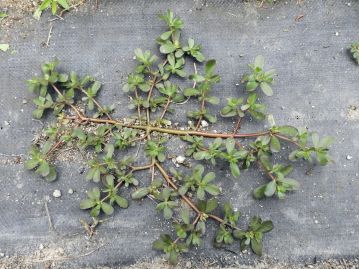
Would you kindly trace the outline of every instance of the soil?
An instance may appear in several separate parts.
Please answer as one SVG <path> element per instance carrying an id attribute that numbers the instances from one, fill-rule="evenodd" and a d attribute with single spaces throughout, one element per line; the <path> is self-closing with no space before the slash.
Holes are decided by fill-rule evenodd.
<path id="1" fill-rule="evenodd" d="M 176 266 L 171 266 L 163 259 L 159 258 L 151 261 L 139 262 L 132 265 L 123 267 L 109 267 L 105 266 L 93 267 L 89 267 L 77 268 L 80 269 L 157 269 L 192 269 L 196 268 L 217 269 L 221 268 L 226 269 L 303 269 L 352 269 L 359 268 L 359 259 L 347 260 L 343 259 L 339 260 L 329 260 L 312 264 L 292 265 L 294 264 L 289 265 L 284 263 L 277 263 L 274 261 L 263 261 L 254 265 L 246 265 L 234 264 L 231 266 L 223 267 L 215 261 L 209 260 L 204 260 L 200 262 L 192 262 L 185 259 Z M 61 260 L 67 260 L 67 257 L 64 257 L 60 248 L 52 251 L 38 251 L 33 257 L 8 257 L 0 258 L 0 269 L 22 269 L 45 268 L 64 269 L 69 267 L 61 265 Z M 40 258 L 46 256 L 47 261 L 42 263 L 37 263 Z"/>
<path id="2" fill-rule="evenodd" d="M 16 26 L 27 24 L 29 20 L 33 20 L 32 15 L 38 6 L 42 1 L 38 0 L 0 0 L 0 12 L 5 12 L 8 16 L 0 21 L 0 30 L 5 32 L 5 33 L 12 29 Z M 86 0 L 69 0 L 68 2 L 70 6 L 74 6 L 78 7 L 78 3 L 79 4 L 86 2 Z"/>

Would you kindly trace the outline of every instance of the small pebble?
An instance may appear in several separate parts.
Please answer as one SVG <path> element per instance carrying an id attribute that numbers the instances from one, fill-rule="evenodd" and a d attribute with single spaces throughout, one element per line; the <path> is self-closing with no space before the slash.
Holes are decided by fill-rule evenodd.
<path id="1" fill-rule="evenodd" d="M 68 191 L 69 194 L 73 194 L 74 192 L 74 190 L 70 188 Z"/>
<path id="2" fill-rule="evenodd" d="M 11 125 L 10 124 L 10 122 L 8 121 L 4 121 L 4 124 L 7 126 Z"/>
<path id="3" fill-rule="evenodd" d="M 5 253 L 0 253 L 0 257 L 4 257 L 5 255 Z"/>
<path id="4" fill-rule="evenodd" d="M 353 157 L 351 155 L 347 155 L 346 159 L 349 160 L 351 160 Z"/>
<path id="5" fill-rule="evenodd" d="M 42 244 L 40 244 L 39 247 L 40 250 L 43 250 L 44 249 L 44 245 Z"/>
<path id="6" fill-rule="evenodd" d="M 27 100 L 23 99 L 22 102 L 23 104 L 27 104 Z"/>
<path id="7" fill-rule="evenodd" d="M 208 127 L 209 125 L 207 121 L 203 120 L 201 122 L 201 126 L 204 127 Z"/>
<path id="8" fill-rule="evenodd" d="M 53 195 L 53 197 L 58 198 L 62 196 L 60 195 L 62 195 L 60 190 L 54 190 Z"/>
<path id="9" fill-rule="evenodd" d="M 335 35 L 338 36 L 339 36 L 339 32 L 335 32 Z"/>
<path id="10" fill-rule="evenodd" d="M 191 268 L 192 265 L 190 261 L 187 261 L 186 263 L 186 267 L 189 268 Z"/>
<path id="11" fill-rule="evenodd" d="M 317 224 L 320 222 L 317 220 L 314 221 L 316 225 Z"/>
<path id="12" fill-rule="evenodd" d="M 186 158 L 183 156 L 177 156 L 176 158 L 176 162 L 180 164 L 183 164 Z"/>

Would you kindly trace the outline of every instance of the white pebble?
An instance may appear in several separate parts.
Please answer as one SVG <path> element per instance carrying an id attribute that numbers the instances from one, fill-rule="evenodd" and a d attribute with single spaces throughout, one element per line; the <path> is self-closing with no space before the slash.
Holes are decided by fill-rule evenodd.
<path id="1" fill-rule="evenodd" d="M 351 155 L 347 155 L 346 159 L 349 160 L 351 160 L 353 157 Z"/>
<path id="2" fill-rule="evenodd" d="M 176 158 L 176 162 L 180 164 L 183 164 L 186 158 L 183 156 L 177 156 Z"/>
<path id="3" fill-rule="evenodd" d="M 62 195 L 60 190 L 54 190 L 53 195 L 53 197 L 58 198 L 62 196 L 60 195 Z"/>
<path id="4" fill-rule="evenodd" d="M 4 123 L 6 126 L 10 125 L 10 122 L 8 121 L 4 121 Z"/>
<path id="5" fill-rule="evenodd" d="M 74 192 L 74 190 L 70 188 L 68 191 L 69 194 L 73 194 Z"/>
<path id="6" fill-rule="evenodd" d="M 201 126 L 204 127 L 208 127 L 209 125 L 207 121 L 203 120 L 201 122 Z"/>

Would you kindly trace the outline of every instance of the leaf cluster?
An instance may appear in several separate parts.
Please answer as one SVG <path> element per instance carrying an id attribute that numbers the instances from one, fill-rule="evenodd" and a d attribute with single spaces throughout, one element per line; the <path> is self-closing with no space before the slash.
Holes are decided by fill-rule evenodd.
<path id="1" fill-rule="evenodd" d="M 36 10 L 33 15 L 34 18 L 38 20 L 39 20 L 41 16 L 43 11 L 49 8 L 51 8 L 52 15 L 56 15 L 59 7 L 63 8 L 64 10 L 68 10 L 70 7 L 67 1 L 68 0 L 43 0 L 39 7 Z"/>
<path id="2" fill-rule="evenodd" d="M 359 41 L 357 42 L 355 42 L 351 44 L 350 52 L 352 53 L 353 57 L 359 65 Z"/>

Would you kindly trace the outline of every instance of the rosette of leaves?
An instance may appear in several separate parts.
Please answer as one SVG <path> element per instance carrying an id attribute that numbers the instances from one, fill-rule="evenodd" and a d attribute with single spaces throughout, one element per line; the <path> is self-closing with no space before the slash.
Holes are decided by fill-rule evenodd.
<path id="1" fill-rule="evenodd" d="M 356 60 L 357 64 L 359 64 L 359 41 L 357 42 L 355 42 L 351 44 L 351 46 L 350 50 L 352 54 L 354 59 Z"/>
<path id="2" fill-rule="evenodd" d="M 237 150 L 235 146 L 235 140 L 232 138 L 228 138 L 225 143 L 226 151 L 221 154 L 221 157 L 227 161 L 230 165 L 230 170 L 233 176 L 235 177 L 239 177 L 240 175 L 240 170 L 238 164 L 240 161 L 246 159 L 247 155 L 248 155 L 248 151 L 246 150 L 240 149 L 242 150 Z"/>
<path id="3" fill-rule="evenodd" d="M 166 149 L 163 145 L 163 144 L 165 141 L 165 139 L 162 139 L 156 142 L 151 140 L 147 141 L 145 151 L 148 156 L 157 158 L 158 161 L 163 162 L 164 162 L 166 158 L 165 153 Z"/>
<path id="4" fill-rule="evenodd" d="M 315 156 L 320 165 L 324 165 L 328 164 L 332 160 L 328 152 L 329 150 L 329 146 L 334 142 L 333 137 L 326 136 L 321 139 L 319 138 L 318 134 L 314 132 L 311 136 L 312 140 L 312 146 L 304 146 L 302 148 L 295 150 L 289 155 L 289 159 L 295 161 L 293 160 L 303 159 L 312 162 L 313 160 L 313 156 Z M 297 137 L 298 141 L 300 138 L 303 146 L 306 141 L 304 139 L 309 136 L 302 133 L 297 135 L 302 137 Z"/>
<path id="5" fill-rule="evenodd" d="M 210 96 L 212 89 L 213 85 L 220 82 L 220 75 L 214 74 L 214 70 L 216 65 L 216 60 L 210 60 L 206 62 L 204 69 L 205 73 L 203 76 L 196 73 L 188 77 L 196 83 L 196 88 L 188 88 L 184 90 L 184 95 L 188 97 L 196 97 L 201 104 L 200 110 L 196 111 L 188 112 L 187 116 L 198 120 L 204 118 L 208 120 L 209 122 L 214 123 L 217 121 L 216 116 L 210 114 L 206 108 L 205 109 L 205 104 L 208 103 L 215 105 L 219 103 L 219 98 L 215 96 Z"/>
<path id="6" fill-rule="evenodd" d="M 54 166 L 50 164 L 47 158 L 47 153 L 49 152 L 50 148 L 51 147 L 44 147 L 41 151 L 38 147 L 34 147 L 29 151 L 30 159 L 25 162 L 25 165 L 26 169 L 31 170 L 35 169 L 35 172 L 50 182 L 55 180 L 57 176 L 57 174 L 56 170 Z M 48 145 L 50 144 L 45 144 Z"/>
<path id="7" fill-rule="evenodd" d="M 264 120 L 265 116 L 264 111 L 265 113 L 266 108 L 264 104 L 257 103 L 257 94 L 255 93 L 250 93 L 246 101 L 246 103 L 243 103 L 243 98 L 228 98 L 227 101 L 227 105 L 221 109 L 221 116 L 224 117 L 232 117 L 237 116 L 241 118 L 245 117 L 245 113 L 248 113 L 253 117 L 258 120 Z"/>
<path id="8" fill-rule="evenodd" d="M 272 176 L 272 180 L 268 183 L 260 186 L 253 191 L 253 196 L 258 199 L 266 197 L 271 197 L 275 195 L 282 200 L 285 196 L 286 192 L 291 191 L 297 190 L 299 188 L 299 184 L 296 180 L 285 177 L 293 171 L 292 165 L 284 166 L 281 164 L 276 164 L 272 166 L 271 164 L 267 163 L 263 163 L 268 173 Z"/>
<path id="9" fill-rule="evenodd" d="M 163 251 L 166 255 L 169 262 L 173 264 L 177 264 L 178 259 L 178 255 L 184 252 L 188 252 L 188 247 L 185 243 L 177 242 L 171 238 L 171 236 L 167 234 L 164 234 L 160 236 L 160 238 L 153 243 L 153 248 L 159 250 Z"/>
<path id="10" fill-rule="evenodd" d="M 247 231 L 236 230 L 233 232 L 233 236 L 241 241 L 240 247 L 242 251 L 243 250 L 246 249 L 250 247 L 253 251 L 255 253 L 260 256 L 262 255 L 262 248 L 263 248 L 262 244 L 263 234 L 269 232 L 273 229 L 273 225 L 272 221 L 262 221 L 262 219 L 258 217 L 253 217 L 249 223 L 249 227 Z"/>
<path id="11" fill-rule="evenodd" d="M 220 189 L 216 185 L 211 183 L 215 178 L 215 174 L 212 172 L 210 172 L 203 176 L 204 171 L 204 167 L 201 165 L 197 165 L 194 169 L 192 175 L 185 178 L 184 183 L 181 187 L 180 186 L 179 192 L 181 195 L 185 195 L 189 190 L 194 191 L 196 191 L 196 195 L 199 200 L 204 200 L 205 198 L 206 193 L 216 196 L 220 193 Z"/>
<path id="12" fill-rule="evenodd" d="M 211 161 L 212 165 L 215 165 L 216 163 L 216 158 L 217 158 L 221 155 L 222 151 L 223 140 L 221 138 L 217 138 L 207 147 L 209 148 L 205 148 L 203 144 L 198 147 L 196 147 L 197 153 L 196 151 L 193 155 L 194 159 L 199 160 L 207 160 Z M 193 142 L 192 146 L 194 144 Z"/>
<path id="13" fill-rule="evenodd" d="M 82 200 L 80 204 L 80 208 L 83 209 L 91 209 L 91 213 L 90 213 L 92 217 L 97 217 L 100 213 L 100 211 L 102 211 L 107 215 L 111 215 L 114 211 L 114 209 L 112 205 L 108 203 L 101 200 L 101 193 L 99 188 L 96 187 L 91 190 L 87 192 L 88 199 Z"/>
<path id="14" fill-rule="evenodd" d="M 169 10 L 164 14 L 160 15 L 160 18 L 165 21 L 168 27 L 169 27 L 168 31 L 163 33 L 157 38 L 157 42 L 160 46 L 160 52 L 163 54 L 170 54 L 172 59 L 172 64 L 171 62 L 169 69 L 173 69 L 173 73 L 177 73 L 180 77 L 184 75 L 184 71 L 176 72 L 179 67 L 181 67 L 184 62 L 183 58 L 184 52 L 181 46 L 180 39 L 180 31 L 183 27 L 183 21 L 179 18 L 174 16 L 174 13 Z M 160 68 L 160 72 L 163 74 L 163 64 Z M 168 74 L 165 74 L 165 79 L 168 79 Z M 178 58 L 178 64 L 176 64 Z"/>
<path id="15" fill-rule="evenodd" d="M 272 96 L 273 92 L 271 86 L 273 82 L 273 77 L 275 74 L 275 70 L 270 70 L 266 72 L 263 70 L 264 66 L 264 60 L 263 56 L 259 55 L 255 58 L 255 60 L 254 64 L 250 64 L 248 65 L 250 68 L 252 73 L 248 75 L 244 75 L 242 79 L 242 82 L 246 82 L 246 88 L 248 92 L 254 91 L 259 87 L 260 87 L 264 94 L 268 96 Z"/>
<path id="16" fill-rule="evenodd" d="M 188 45 L 183 47 L 183 51 L 192 56 L 199 62 L 203 62 L 205 59 L 205 58 L 201 52 L 202 46 L 198 44 L 195 44 L 195 41 L 191 38 L 189 38 L 188 41 Z"/>

